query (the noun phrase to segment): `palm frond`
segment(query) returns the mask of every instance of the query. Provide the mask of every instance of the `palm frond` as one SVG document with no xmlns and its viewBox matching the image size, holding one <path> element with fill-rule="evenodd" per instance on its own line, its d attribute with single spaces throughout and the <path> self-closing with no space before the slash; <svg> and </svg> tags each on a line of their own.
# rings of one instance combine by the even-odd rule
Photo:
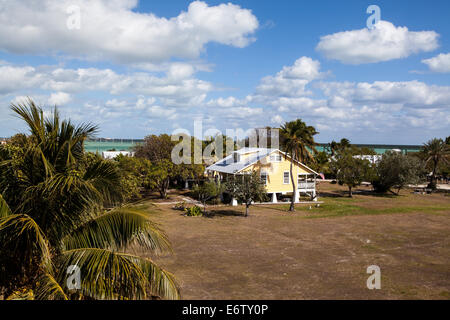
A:
<svg viewBox="0 0 450 320">
<path fill-rule="evenodd" d="M 23 103 L 11 104 L 11 108 L 18 116 L 20 118 L 25 121 L 28 125 L 30 129 L 31 133 L 37 140 L 38 144 L 42 142 L 45 138 L 45 132 L 43 111 L 41 107 L 36 106 L 34 102 L 29 98 Z"/>
<path fill-rule="evenodd" d="M 170 249 L 170 245 L 166 236 L 161 230 L 158 225 L 152 222 L 145 213 L 129 209 L 116 209 L 90 220 L 69 234 L 63 241 L 64 250 L 83 248 L 99 248 L 119 250 L 127 248 L 130 244 L 137 244 L 153 252 L 162 252 Z"/>
<path fill-rule="evenodd" d="M 157 266 L 151 259 L 134 256 L 129 255 L 129 257 L 135 260 L 140 266 L 146 276 L 150 282 L 150 292 L 154 295 L 162 297 L 166 299 L 175 300 L 180 299 L 180 288 L 173 274 Z"/>
<path fill-rule="evenodd" d="M 11 215 L 11 211 L 8 205 L 0 193 L 0 218 L 3 218 L 8 216 Z"/>
<path fill-rule="evenodd" d="M 37 283 L 37 287 L 35 291 L 35 296 L 37 300 L 68 300 L 68 297 L 64 291 L 62 287 L 54 277 L 51 273 L 46 272 L 40 276 Z"/>
<path fill-rule="evenodd" d="M 50 250 L 46 239 L 41 229 L 35 221 L 29 216 L 25 214 L 12 214 L 0 219 L 0 233 L 2 233 L 2 238 L 8 238 L 8 241 L 14 242 L 20 239 L 29 243 L 28 248 L 33 248 L 37 249 L 43 268 L 47 270 L 52 270 L 52 264 Z M 4 242 L 3 245 L 7 245 Z"/>
<path fill-rule="evenodd" d="M 172 275 L 159 267 L 150 260 L 127 254 L 115 252 L 106 249 L 91 248 L 75 249 L 63 252 L 63 260 L 60 269 L 65 270 L 72 265 L 76 265 L 81 271 L 81 295 L 97 299 L 143 299 L 147 298 L 147 292 L 149 291 L 164 298 L 175 298 L 179 297 L 179 289 Z M 61 283 L 64 279 L 59 279 Z"/>
<path fill-rule="evenodd" d="M 103 196 L 105 201 L 112 203 L 122 200 L 122 193 L 120 187 L 120 174 L 115 163 L 99 159 L 88 165 L 82 179 L 92 184 Z"/>
<path fill-rule="evenodd" d="M 34 293 L 31 289 L 27 288 L 23 288 L 18 290 L 17 290 L 7 297 L 6 300 L 18 300 L 22 301 L 25 300 L 34 300 Z"/>
</svg>

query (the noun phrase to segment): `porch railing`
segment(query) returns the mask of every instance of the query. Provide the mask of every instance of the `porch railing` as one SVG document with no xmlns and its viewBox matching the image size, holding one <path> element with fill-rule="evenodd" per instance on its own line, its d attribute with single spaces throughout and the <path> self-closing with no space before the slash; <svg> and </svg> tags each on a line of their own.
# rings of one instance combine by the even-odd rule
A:
<svg viewBox="0 0 450 320">
<path fill-rule="evenodd" d="M 302 182 L 298 184 L 298 189 L 315 189 L 315 182 Z"/>
</svg>

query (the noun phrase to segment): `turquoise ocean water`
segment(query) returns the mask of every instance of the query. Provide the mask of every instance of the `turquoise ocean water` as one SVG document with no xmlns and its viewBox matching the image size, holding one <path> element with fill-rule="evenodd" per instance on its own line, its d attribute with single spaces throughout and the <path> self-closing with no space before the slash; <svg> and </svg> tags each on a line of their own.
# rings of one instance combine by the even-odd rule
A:
<svg viewBox="0 0 450 320">
<path fill-rule="evenodd" d="M 116 139 L 114 140 L 103 140 L 87 141 L 85 144 L 85 149 L 87 152 L 100 153 L 106 151 L 115 149 L 117 151 L 130 151 L 139 143 L 143 140 L 122 140 Z M 382 154 L 389 150 L 396 149 L 400 149 L 404 153 L 418 152 L 422 146 L 404 145 L 370 145 L 366 144 L 362 145 L 355 144 L 359 147 L 367 147 L 372 149 L 378 154 Z M 322 151 L 325 149 L 324 144 L 322 144 L 317 147 L 317 151 Z"/>
<path fill-rule="evenodd" d="M 86 141 L 85 146 L 85 151 L 95 153 L 100 153 L 100 154 L 104 151 L 112 150 L 119 151 L 131 151 L 136 144 L 140 142 L 130 141 L 114 140 L 112 141 Z"/>
</svg>

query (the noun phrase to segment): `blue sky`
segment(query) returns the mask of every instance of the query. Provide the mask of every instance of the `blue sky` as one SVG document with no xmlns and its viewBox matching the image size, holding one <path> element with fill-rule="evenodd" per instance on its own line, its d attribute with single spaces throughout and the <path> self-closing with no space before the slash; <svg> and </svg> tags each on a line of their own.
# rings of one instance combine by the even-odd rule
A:
<svg viewBox="0 0 450 320">
<path fill-rule="evenodd" d="M 355 143 L 387 143 L 420 144 L 432 137 L 450 136 L 450 36 L 450 1 L 286 1 L 142 1 L 130 0 L 96 1 L 74 0 L 34 2 L 36 1 L 0 1 L 0 49 L 0 136 L 8 136 L 24 130 L 24 126 L 11 113 L 8 106 L 29 96 L 49 109 L 56 103 L 63 114 L 77 122 L 90 121 L 100 125 L 99 137 L 140 138 L 153 133 L 171 133 L 179 128 L 193 132 L 194 120 L 202 119 L 204 129 L 246 129 L 263 126 L 278 126 L 286 121 L 301 118 L 318 129 L 317 141 L 326 142 L 346 137 Z M 380 6 L 381 21 L 373 31 L 366 28 L 367 7 L 373 4 Z M 67 28 L 68 18 L 72 22 L 80 21 L 79 28 Z M 66 12 L 71 5 L 79 9 L 79 17 L 76 11 Z"/>
</svg>

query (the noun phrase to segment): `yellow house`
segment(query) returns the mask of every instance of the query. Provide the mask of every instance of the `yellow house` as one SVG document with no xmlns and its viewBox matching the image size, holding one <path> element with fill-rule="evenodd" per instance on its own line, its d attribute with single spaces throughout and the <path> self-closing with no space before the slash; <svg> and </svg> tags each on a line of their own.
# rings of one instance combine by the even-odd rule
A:
<svg viewBox="0 0 450 320">
<path fill-rule="evenodd" d="M 290 167 L 291 161 L 290 157 L 283 152 L 277 149 L 257 148 L 243 148 L 234 152 L 221 160 L 206 168 L 207 172 L 222 180 L 226 180 L 227 176 L 246 174 L 255 171 L 259 172 L 261 179 L 265 182 L 267 193 L 271 194 L 272 202 L 276 203 L 280 195 L 292 194 L 293 189 L 290 174 Z M 293 165 L 293 170 L 295 189 L 295 202 L 299 202 L 301 192 L 308 195 L 315 201 L 317 201 L 316 190 L 316 177 L 319 175 L 313 170 L 300 162 L 295 161 Z M 232 205 L 236 205 L 235 200 Z"/>
</svg>

